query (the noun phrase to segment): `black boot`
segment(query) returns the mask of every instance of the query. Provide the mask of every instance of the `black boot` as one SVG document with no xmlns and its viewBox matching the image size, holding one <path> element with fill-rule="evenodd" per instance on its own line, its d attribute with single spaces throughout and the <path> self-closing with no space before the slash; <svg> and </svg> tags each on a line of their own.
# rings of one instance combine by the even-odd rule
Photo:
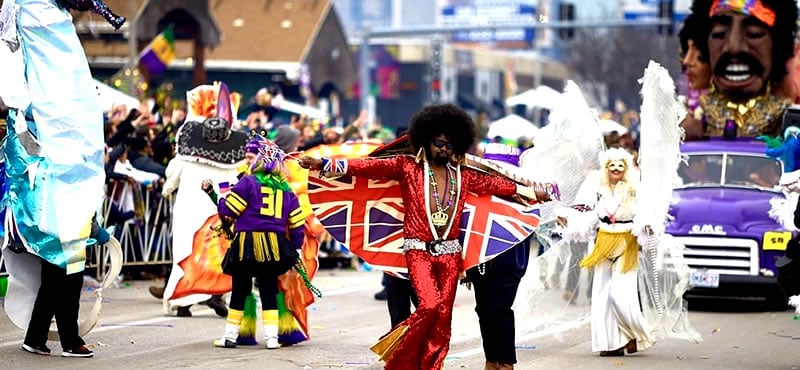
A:
<svg viewBox="0 0 800 370">
<path fill-rule="evenodd" d="M 223 301 L 221 296 L 215 294 L 212 298 L 205 302 L 209 307 L 213 309 L 218 316 L 223 317 L 227 317 L 228 313 L 228 309 Z"/>
<path fill-rule="evenodd" d="M 192 314 L 190 310 L 190 306 L 180 306 L 182 307 L 178 307 L 177 313 L 177 317 L 192 317 Z"/>
</svg>

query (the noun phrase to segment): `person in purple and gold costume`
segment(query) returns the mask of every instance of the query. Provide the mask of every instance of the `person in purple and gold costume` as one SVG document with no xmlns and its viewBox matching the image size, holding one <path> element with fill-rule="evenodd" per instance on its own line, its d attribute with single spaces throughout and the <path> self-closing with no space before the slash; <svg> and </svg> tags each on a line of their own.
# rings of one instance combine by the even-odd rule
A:
<svg viewBox="0 0 800 370">
<path fill-rule="evenodd" d="M 223 272 L 232 277 L 232 290 L 224 335 L 213 344 L 217 347 L 235 348 L 246 299 L 252 289 L 252 277 L 258 277 L 266 348 L 271 349 L 279 348 L 278 333 L 278 310 L 276 297 L 278 293 L 278 277 L 291 269 L 299 259 L 298 249 L 303 245 L 305 220 L 308 215 L 301 207 L 297 196 L 290 188 L 283 165 L 284 153 L 274 143 L 264 140 L 257 156 L 251 166 L 249 175 L 242 177 L 227 196 L 218 201 L 218 211 L 221 218 L 234 220 L 233 239 L 222 263 Z"/>
</svg>

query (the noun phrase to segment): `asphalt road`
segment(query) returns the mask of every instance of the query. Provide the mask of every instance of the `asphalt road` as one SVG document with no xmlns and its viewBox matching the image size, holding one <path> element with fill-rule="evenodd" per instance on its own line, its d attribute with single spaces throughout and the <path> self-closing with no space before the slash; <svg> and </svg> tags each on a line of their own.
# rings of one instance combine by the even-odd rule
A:
<svg viewBox="0 0 800 370">
<path fill-rule="evenodd" d="M 28 354 L 20 349 L 23 333 L 0 314 L 0 369 L 175 369 L 381 369 L 381 365 L 368 348 L 390 328 L 385 303 L 373 300 L 373 294 L 380 289 L 380 273 L 339 270 L 321 270 L 314 282 L 326 295 L 310 307 L 311 340 L 299 345 L 268 351 L 261 346 L 232 349 L 213 349 L 211 342 L 222 334 L 224 321 L 205 306 L 194 306 L 192 318 L 179 318 L 164 313 L 161 303 L 149 295 L 147 286 L 160 283 L 144 281 L 123 282 L 121 286 L 107 291 L 101 322 L 85 339 L 97 354 L 91 359 L 61 358 L 58 342 L 49 342 L 54 355 L 42 356 Z M 572 322 L 554 326 L 518 337 L 518 369 L 563 369 L 570 368 L 617 369 L 800 369 L 800 321 L 792 320 L 792 312 L 764 312 L 758 307 L 748 307 L 740 304 L 711 302 L 690 313 L 691 323 L 704 339 L 699 343 L 671 339 L 661 340 L 650 350 L 619 358 L 603 358 L 591 352 L 589 324 Z M 446 369 L 482 369 L 484 363 L 472 292 L 460 286 L 454 313 L 452 346 L 446 365 Z M 83 302 L 89 306 L 93 292 L 84 291 Z M 549 302 L 540 302 L 540 310 L 547 310 Z"/>
</svg>

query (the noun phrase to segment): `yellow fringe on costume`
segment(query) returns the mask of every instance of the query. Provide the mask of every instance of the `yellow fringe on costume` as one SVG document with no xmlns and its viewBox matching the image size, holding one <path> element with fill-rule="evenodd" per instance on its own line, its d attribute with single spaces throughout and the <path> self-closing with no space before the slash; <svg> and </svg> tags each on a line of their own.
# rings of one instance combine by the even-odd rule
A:
<svg viewBox="0 0 800 370">
<path fill-rule="evenodd" d="M 585 268 L 594 266 L 605 260 L 613 258 L 615 253 L 621 244 L 625 246 L 624 251 L 620 258 L 624 258 L 621 272 L 627 272 L 637 268 L 638 264 L 638 243 L 636 237 L 629 231 L 619 231 L 613 232 L 609 231 L 599 230 L 596 239 L 594 248 L 591 254 L 587 256 L 580 262 L 580 266 Z"/>
<path fill-rule="evenodd" d="M 274 232 L 251 232 L 255 258 L 258 262 L 273 261 L 280 261 L 280 252 L 277 234 Z M 245 236 L 245 232 L 240 232 L 239 239 L 239 259 L 244 260 Z"/>
<path fill-rule="evenodd" d="M 370 348 L 375 353 L 379 355 L 379 360 L 385 362 L 391 357 L 399 346 L 403 337 L 409 329 L 409 325 L 400 325 L 384 337 Z"/>
</svg>

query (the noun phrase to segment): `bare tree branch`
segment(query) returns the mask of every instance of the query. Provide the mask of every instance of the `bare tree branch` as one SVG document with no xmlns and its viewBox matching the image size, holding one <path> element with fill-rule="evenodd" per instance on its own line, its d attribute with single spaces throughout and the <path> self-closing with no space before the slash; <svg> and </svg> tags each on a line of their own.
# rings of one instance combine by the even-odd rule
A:
<svg viewBox="0 0 800 370">
<path fill-rule="evenodd" d="M 606 105 L 605 109 L 612 109 L 615 100 L 619 99 L 631 108 L 640 106 L 640 86 L 638 82 L 650 59 L 659 62 L 675 76 L 679 75 L 678 45 L 677 37 L 659 35 L 653 28 L 640 28 L 621 27 L 605 29 L 577 30 L 575 38 L 566 42 L 565 62 L 579 81 L 595 86 L 606 86 L 608 94 L 607 99 L 599 95 L 600 88 L 587 89 L 586 93 L 591 94 L 594 100 Z"/>
</svg>

